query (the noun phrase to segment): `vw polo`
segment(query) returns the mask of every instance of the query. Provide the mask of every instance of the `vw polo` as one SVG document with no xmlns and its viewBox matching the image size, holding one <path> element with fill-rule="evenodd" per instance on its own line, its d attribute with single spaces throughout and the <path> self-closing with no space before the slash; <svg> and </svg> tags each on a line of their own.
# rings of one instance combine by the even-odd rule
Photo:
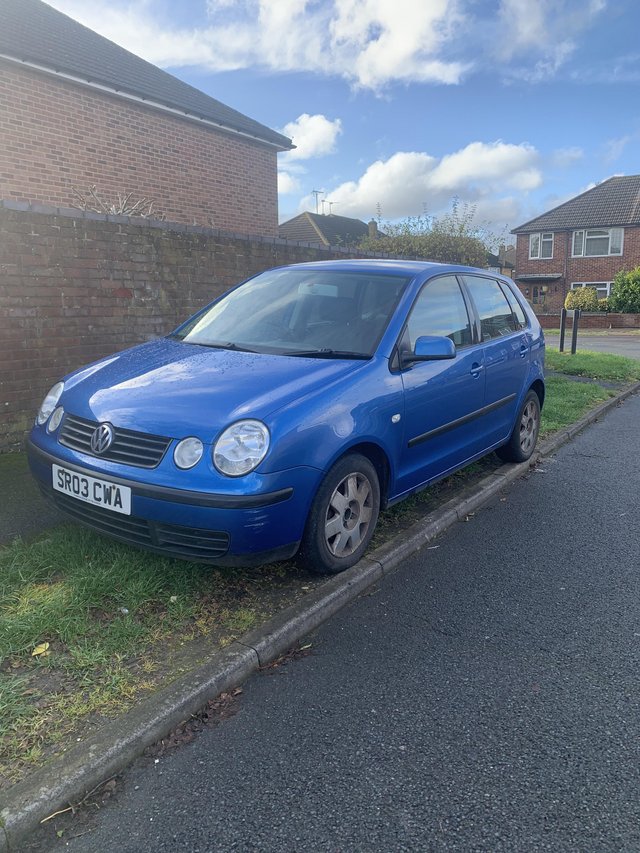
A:
<svg viewBox="0 0 640 853">
<path fill-rule="evenodd" d="M 544 397 L 544 338 L 537 319 L 510 280 L 478 269 L 420 262 L 353 260 L 311 263 L 273 269 L 249 279 L 213 302 L 165 338 L 142 344 L 79 369 L 54 385 L 43 401 L 27 444 L 31 469 L 43 492 L 72 518 L 116 539 L 161 553 L 216 564 L 248 565 L 292 557 L 298 550 L 305 565 L 318 573 L 336 573 L 356 563 L 367 549 L 380 511 L 495 449 L 504 460 L 525 461 L 534 451 Z"/>
</svg>

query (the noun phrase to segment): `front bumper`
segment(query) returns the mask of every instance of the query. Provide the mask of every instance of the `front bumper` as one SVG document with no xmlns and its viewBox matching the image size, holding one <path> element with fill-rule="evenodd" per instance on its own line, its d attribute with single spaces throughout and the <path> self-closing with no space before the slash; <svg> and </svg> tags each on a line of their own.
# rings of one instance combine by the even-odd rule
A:
<svg viewBox="0 0 640 853">
<path fill-rule="evenodd" d="M 257 494 L 228 494 L 194 491 L 155 484 L 147 471 L 137 471 L 138 479 L 124 478 L 97 467 L 95 459 L 87 460 L 92 466 L 69 460 L 67 452 L 53 454 L 39 446 L 32 436 L 27 445 L 30 468 L 43 493 L 63 512 L 75 520 L 115 539 L 165 555 L 218 565 L 257 565 L 292 557 L 297 550 L 304 528 L 309 502 L 315 490 L 318 471 L 301 468 L 286 473 L 293 485 L 285 485 Z M 95 476 L 132 488 L 131 515 L 118 514 L 54 490 L 52 486 L 52 467 L 54 463 L 82 475 Z"/>
</svg>

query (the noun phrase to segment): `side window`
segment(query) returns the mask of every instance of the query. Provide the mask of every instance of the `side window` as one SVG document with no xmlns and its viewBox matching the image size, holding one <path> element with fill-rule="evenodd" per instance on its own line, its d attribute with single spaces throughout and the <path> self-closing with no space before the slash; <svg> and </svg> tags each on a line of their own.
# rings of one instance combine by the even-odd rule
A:
<svg viewBox="0 0 640 853">
<path fill-rule="evenodd" d="M 527 320 L 523 310 L 519 302 L 507 284 L 501 283 L 501 287 L 508 301 L 514 315 L 521 329 L 526 328 L 527 324 Z"/>
<path fill-rule="evenodd" d="M 458 348 L 472 344 L 471 326 L 465 303 L 456 276 L 442 276 L 426 284 L 418 296 L 409 317 L 407 327 L 412 351 L 419 336 L 448 336 Z"/>
<path fill-rule="evenodd" d="M 483 341 L 510 334 L 518 328 L 516 320 L 509 304 L 497 281 L 483 277 L 464 275 L 464 280 L 470 292 L 481 321 L 481 333 Z"/>
</svg>

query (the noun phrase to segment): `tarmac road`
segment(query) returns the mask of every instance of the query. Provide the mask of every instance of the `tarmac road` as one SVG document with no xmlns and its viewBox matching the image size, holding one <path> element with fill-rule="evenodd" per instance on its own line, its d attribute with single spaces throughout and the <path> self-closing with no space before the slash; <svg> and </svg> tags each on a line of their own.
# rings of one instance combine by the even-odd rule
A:
<svg viewBox="0 0 640 853">
<path fill-rule="evenodd" d="M 250 679 L 238 701 L 238 713 L 175 752 L 140 762 L 125 774 L 111 803 L 90 817 L 81 837 L 69 841 L 73 827 L 47 849 L 90 853 L 155 851 L 489 851 L 637 851 L 640 847 L 640 530 L 638 525 L 640 396 L 633 396 L 466 522 L 458 524 L 373 590 L 315 632 L 311 655 Z"/>
<path fill-rule="evenodd" d="M 625 335 L 612 333 L 604 335 L 591 335 L 587 332 L 582 332 L 579 328 L 578 333 L 577 349 L 608 353 L 640 359 L 640 334 L 629 334 Z M 557 349 L 559 342 L 559 334 L 548 334 L 547 339 L 548 345 Z M 565 352 L 571 352 L 571 328 L 565 332 Z"/>
</svg>

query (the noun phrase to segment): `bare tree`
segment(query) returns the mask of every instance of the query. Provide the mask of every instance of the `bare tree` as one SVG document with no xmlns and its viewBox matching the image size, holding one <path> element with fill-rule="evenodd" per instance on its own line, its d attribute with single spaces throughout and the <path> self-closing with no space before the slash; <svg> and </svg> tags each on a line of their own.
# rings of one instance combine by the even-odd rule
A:
<svg viewBox="0 0 640 853">
<path fill-rule="evenodd" d="M 139 216 L 143 218 L 165 219 L 165 215 L 153 212 L 154 201 L 143 197 L 138 200 L 132 200 L 133 192 L 122 195 L 118 193 L 116 202 L 105 201 L 99 194 L 95 185 L 90 185 L 85 194 L 76 187 L 72 187 L 74 195 L 78 201 L 73 206 L 81 210 L 113 215 Z"/>
</svg>

